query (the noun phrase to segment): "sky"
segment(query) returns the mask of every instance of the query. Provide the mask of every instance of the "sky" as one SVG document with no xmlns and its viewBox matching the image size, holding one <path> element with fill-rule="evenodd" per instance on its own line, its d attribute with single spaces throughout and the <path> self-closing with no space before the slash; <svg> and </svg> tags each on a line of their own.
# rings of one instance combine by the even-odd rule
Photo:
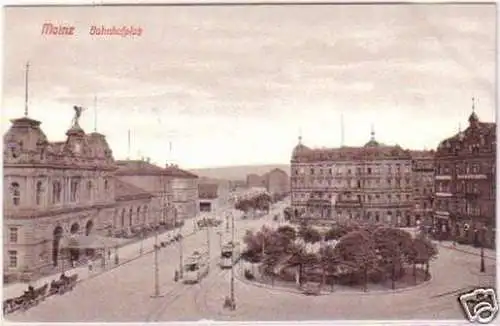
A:
<svg viewBox="0 0 500 326">
<path fill-rule="evenodd" d="M 2 126 L 3 133 L 10 127 L 10 119 L 23 116 L 25 64 L 29 60 L 29 117 L 42 121 L 41 127 L 51 141 L 63 141 L 74 112 L 73 105 L 86 107 L 80 123 L 86 132 L 96 130 L 105 134 L 116 159 L 148 157 L 155 163 L 171 162 L 185 168 L 197 168 L 237 165 L 288 163 L 299 135 L 308 147 L 338 147 L 341 143 L 341 115 L 344 122 L 344 146 L 362 146 L 369 140 L 372 123 L 378 141 L 413 149 L 436 148 L 440 141 L 467 127 L 473 97 L 477 98 L 476 111 L 481 121 L 495 121 L 496 15 L 494 5 L 418 5 L 247 6 L 131 7 L 99 7 L 5 8 L 4 39 Z M 89 35 L 92 25 L 111 27 L 133 26 L 143 30 L 140 36 L 130 37 Z M 43 23 L 75 27 L 75 35 L 55 36 L 41 34 Z M 128 129 L 131 134 L 130 150 L 127 139 Z"/>
</svg>

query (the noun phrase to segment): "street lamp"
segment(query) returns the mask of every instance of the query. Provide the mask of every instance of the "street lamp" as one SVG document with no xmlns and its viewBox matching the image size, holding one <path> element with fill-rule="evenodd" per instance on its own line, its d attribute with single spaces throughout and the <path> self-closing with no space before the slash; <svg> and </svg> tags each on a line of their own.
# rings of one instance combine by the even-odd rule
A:
<svg viewBox="0 0 500 326">
<path fill-rule="evenodd" d="M 481 248 L 480 255 L 480 271 L 481 273 L 485 273 L 485 269 L 484 252 L 484 243 L 486 227 L 483 226 L 480 239 L 480 250 Z"/>
</svg>

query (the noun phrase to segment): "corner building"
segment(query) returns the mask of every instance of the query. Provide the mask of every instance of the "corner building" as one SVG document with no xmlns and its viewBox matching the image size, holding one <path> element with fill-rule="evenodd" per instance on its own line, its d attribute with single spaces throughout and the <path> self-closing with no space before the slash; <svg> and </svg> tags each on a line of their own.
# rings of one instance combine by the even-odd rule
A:
<svg viewBox="0 0 500 326">
<path fill-rule="evenodd" d="M 496 217 L 496 123 L 481 122 L 476 113 L 472 112 L 468 119 L 469 123 L 468 128 L 442 141 L 437 148 L 435 162 L 435 183 L 434 224 L 439 231 L 443 230 L 451 237 L 465 237 L 469 242 L 478 244 L 482 240 L 484 244 L 493 248 L 495 239 Z"/>
<path fill-rule="evenodd" d="M 311 149 L 302 144 L 300 139 L 292 154 L 291 165 L 291 199 L 296 221 L 306 221 L 316 224 L 328 224 L 353 220 L 402 226 L 415 225 L 415 218 L 413 214 L 411 162 L 411 153 L 397 145 L 393 146 L 384 145 L 375 140 L 373 131 L 370 140 L 362 147 L 348 147 Z"/>
</svg>

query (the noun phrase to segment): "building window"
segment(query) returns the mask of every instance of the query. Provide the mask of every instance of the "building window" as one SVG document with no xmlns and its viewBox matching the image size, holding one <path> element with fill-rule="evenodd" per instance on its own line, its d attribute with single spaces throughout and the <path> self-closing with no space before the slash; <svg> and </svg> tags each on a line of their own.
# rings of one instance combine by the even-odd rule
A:
<svg viewBox="0 0 500 326">
<path fill-rule="evenodd" d="M 329 174 L 332 175 L 333 173 L 331 167 L 329 170 Z"/>
<path fill-rule="evenodd" d="M 38 181 L 36 185 L 35 193 L 36 205 L 40 205 L 41 203 L 42 191 L 43 193 L 42 182 L 40 181 Z"/>
<path fill-rule="evenodd" d="M 62 191 L 61 187 L 61 183 L 58 181 L 54 181 L 52 185 L 52 201 L 55 205 L 55 203 L 59 203 L 61 200 L 61 191 Z"/>
<path fill-rule="evenodd" d="M 88 181 L 87 184 L 87 198 L 90 199 L 91 199 L 92 193 L 92 181 Z"/>
<path fill-rule="evenodd" d="M 104 189 L 107 193 L 109 187 L 108 180 L 105 180 L 104 183 Z"/>
<path fill-rule="evenodd" d="M 78 196 L 78 194 L 79 180 L 75 179 L 73 179 L 71 180 L 70 189 L 70 201 L 74 202 L 77 200 Z"/>
<path fill-rule="evenodd" d="M 314 175 L 314 168 L 311 168 L 310 170 L 310 174 L 313 175 Z"/>
<path fill-rule="evenodd" d="M 20 205 L 21 194 L 20 191 L 20 187 L 19 183 L 15 182 L 11 183 L 11 189 L 12 195 L 13 205 L 16 206 Z"/>
<path fill-rule="evenodd" d="M 10 251 L 8 252 L 9 262 L 9 268 L 17 268 L 18 264 L 18 260 L 17 251 Z"/>
<path fill-rule="evenodd" d="M 18 228 L 16 227 L 11 227 L 13 228 L 9 228 L 9 242 L 12 243 L 17 243 L 18 241 Z"/>
<path fill-rule="evenodd" d="M 372 169 L 371 168 L 367 168 L 367 173 L 370 174 L 372 173 Z"/>
</svg>

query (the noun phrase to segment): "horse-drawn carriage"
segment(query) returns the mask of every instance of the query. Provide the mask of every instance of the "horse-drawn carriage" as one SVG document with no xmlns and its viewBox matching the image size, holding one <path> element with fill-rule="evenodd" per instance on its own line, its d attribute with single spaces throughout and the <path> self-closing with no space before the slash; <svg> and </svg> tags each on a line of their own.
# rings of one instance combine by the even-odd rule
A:
<svg viewBox="0 0 500 326">
<path fill-rule="evenodd" d="M 63 294 L 73 289 L 77 282 L 78 274 L 74 274 L 69 277 L 67 277 L 63 274 L 59 280 L 53 280 L 50 284 L 46 283 L 36 289 L 29 285 L 27 292 L 26 290 L 21 296 L 4 300 L 3 305 L 3 311 L 4 315 L 14 312 L 20 309 L 26 310 L 36 305 L 48 296 L 56 294 Z"/>
<path fill-rule="evenodd" d="M 46 296 L 48 288 L 48 282 L 42 286 L 36 289 L 30 286 L 27 291 L 24 292 L 24 294 L 18 297 L 7 299 L 3 302 L 3 309 L 4 315 L 15 311 L 21 309 L 26 310 L 32 307 L 37 305 L 39 302 L 44 300 Z"/>
<path fill-rule="evenodd" d="M 49 295 L 59 294 L 60 295 L 72 290 L 76 284 L 78 279 L 78 274 L 74 274 L 69 277 L 67 277 L 63 274 L 59 280 L 53 280 L 50 284 Z"/>
</svg>

